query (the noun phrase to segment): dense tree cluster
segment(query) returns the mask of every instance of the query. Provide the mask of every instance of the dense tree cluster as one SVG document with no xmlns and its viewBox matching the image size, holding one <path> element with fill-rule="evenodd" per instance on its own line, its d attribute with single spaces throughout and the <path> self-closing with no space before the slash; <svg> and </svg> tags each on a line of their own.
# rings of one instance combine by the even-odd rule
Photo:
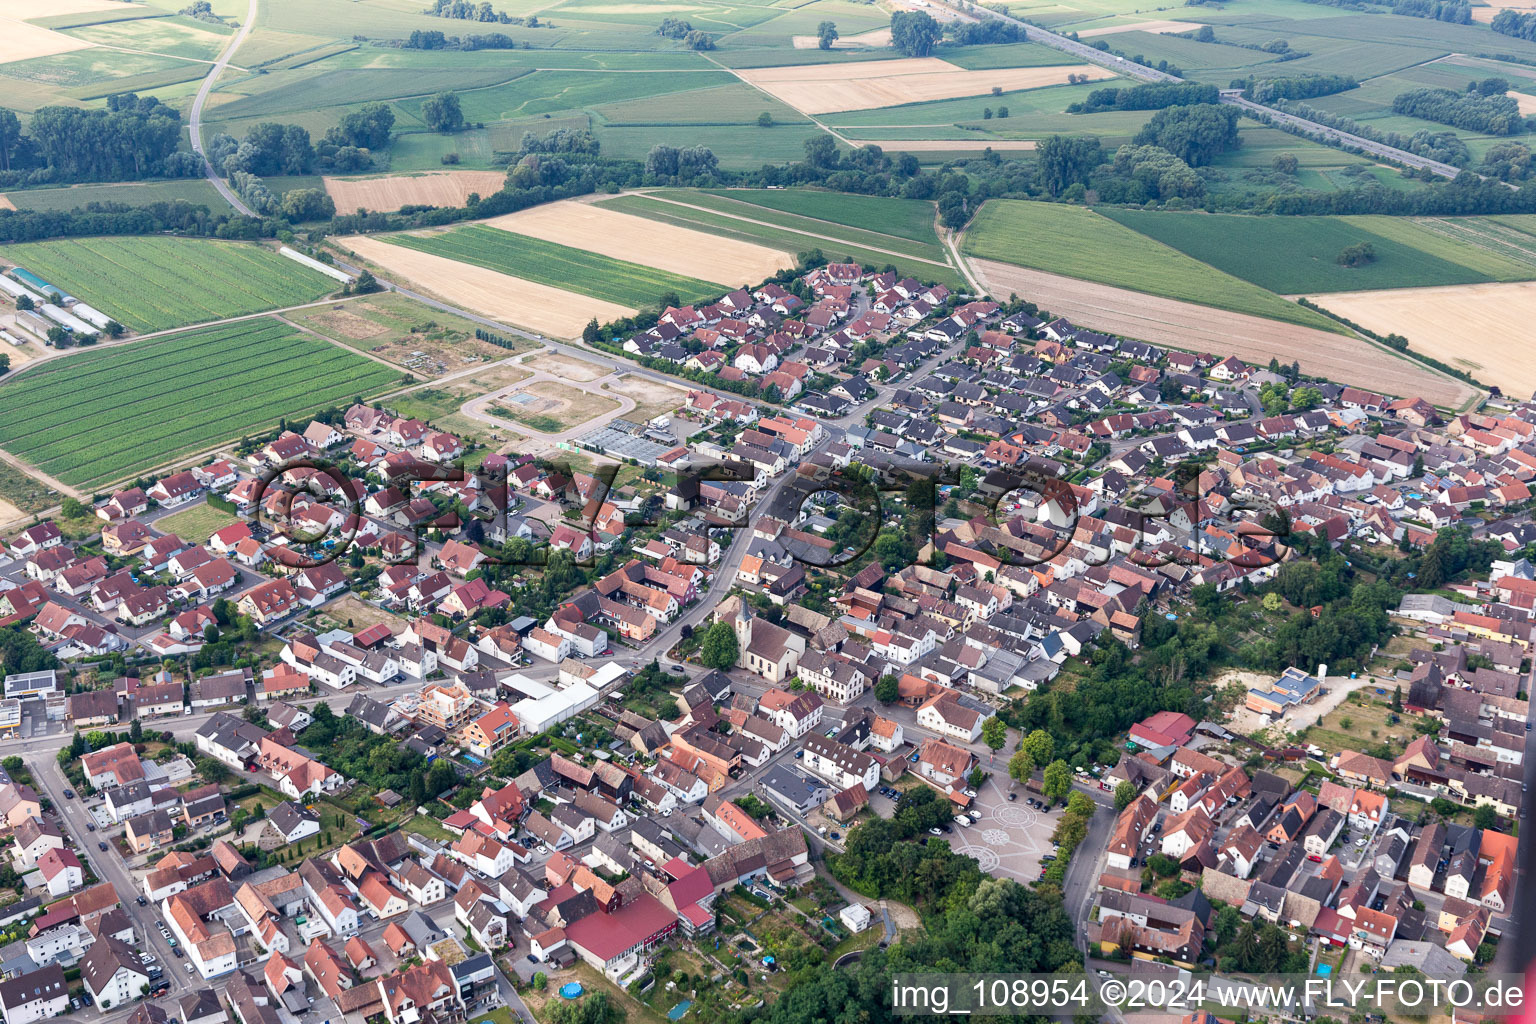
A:
<svg viewBox="0 0 1536 1024">
<path fill-rule="evenodd" d="M 1269 103 L 1279 99 L 1298 100 L 1333 94 L 1358 88 L 1358 82 L 1352 75 L 1334 74 L 1314 74 L 1302 76 L 1261 79 L 1250 78 L 1234 80 L 1231 84 L 1235 88 L 1242 88 L 1247 98 L 1260 103 Z"/>
<path fill-rule="evenodd" d="M 207 149 L 209 160 L 216 171 L 227 176 L 239 171 L 262 177 L 276 175 L 298 175 L 312 172 L 315 168 L 316 155 L 307 130 L 297 125 L 284 125 L 273 122 L 263 122 L 253 127 L 243 140 L 237 142 L 227 134 L 216 135 L 210 142 Z"/>
<path fill-rule="evenodd" d="M 925 12 L 897 11 L 891 17 L 890 28 L 893 46 L 902 53 L 910 57 L 928 57 L 943 36 L 942 28 L 934 18 Z"/>
<path fill-rule="evenodd" d="M 1219 89 L 1214 85 L 1188 82 L 1168 83 L 1159 82 L 1126 87 L 1112 87 L 1094 90 L 1084 101 L 1072 104 L 1066 109 L 1072 113 L 1091 113 L 1114 110 L 1158 110 L 1174 106 L 1201 104 L 1216 104 L 1219 100 Z"/>
<path fill-rule="evenodd" d="M 592 157 L 598 156 L 600 147 L 596 136 L 588 129 L 557 128 L 541 137 L 530 131 L 525 131 L 519 144 L 519 153 L 524 156 L 531 153 L 548 154 L 567 154 Z"/>
<path fill-rule="evenodd" d="M 487 2 L 476 3 L 471 0 L 434 0 L 432 5 L 422 12 L 426 14 L 443 18 L 487 23 L 522 24 L 524 19 L 511 16 L 494 9 L 491 3 Z"/>
<path fill-rule="evenodd" d="M 1490 23 L 1490 27 L 1494 32 L 1526 40 L 1536 40 L 1536 12 L 1524 12 L 1504 7 L 1496 13 Z"/>
<path fill-rule="evenodd" d="M 691 184 L 706 180 L 713 181 L 718 171 L 718 161 L 713 151 L 704 146 L 680 147 L 657 144 L 647 154 L 645 172 L 647 176 L 665 180 L 668 184 Z"/>
<path fill-rule="evenodd" d="M 1374 263 L 1377 257 L 1372 242 L 1359 242 L 1346 247 L 1338 254 L 1335 261 L 1338 265 L 1350 268 L 1358 268 Z"/>
<path fill-rule="evenodd" d="M 25 134 L 13 112 L 0 110 L 0 166 L 12 173 L 0 175 L 0 182 L 9 185 L 28 183 L 134 180 L 149 177 L 182 177 L 200 174 L 203 166 L 194 153 L 178 150 L 182 127 L 179 113 L 154 98 L 127 93 L 110 96 L 105 108 L 49 106 L 36 109 Z"/>
<path fill-rule="evenodd" d="M 1192 167 L 1207 164 L 1224 152 L 1241 144 L 1237 130 L 1238 112 L 1236 107 L 1210 104 L 1165 108 L 1155 114 L 1136 135 L 1134 141 L 1139 145 L 1156 145 L 1172 153 Z"/>
<path fill-rule="evenodd" d="M 459 36 L 449 36 L 438 30 L 415 30 L 400 44 L 401 48 L 427 50 L 455 50 L 468 51 L 528 48 L 529 44 L 500 32 Z"/>
<path fill-rule="evenodd" d="M 1098 192 L 1102 201 L 1126 203 L 1142 203 L 1150 199 L 1165 200 L 1177 197 L 1192 199 L 1200 197 L 1205 189 L 1205 183 L 1189 164 L 1162 147 L 1147 145 L 1125 145 L 1117 150 L 1111 163 L 1102 167 L 1106 174 L 1097 174 L 1091 179 L 1092 187 Z"/>
<path fill-rule="evenodd" d="M 1015 23 L 991 18 L 986 18 L 975 21 L 950 23 L 949 40 L 958 45 L 978 45 L 1011 43 L 1019 41 L 1025 37 L 1025 30 Z"/>
<path fill-rule="evenodd" d="M 1500 90 L 1494 95 L 1476 89 L 1461 93 L 1442 88 L 1421 88 L 1398 94 L 1393 100 L 1392 109 L 1395 114 L 1417 117 L 1463 129 L 1493 135 L 1511 135 L 1527 130 L 1527 118 L 1520 113 L 1517 101 Z M 1507 82 L 1500 79 L 1494 81 L 1502 82 L 1507 90 Z"/>
<path fill-rule="evenodd" d="M 1391 6 L 1394 14 L 1417 17 L 1457 24 L 1469 25 L 1473 22 L 1471 6 L 1467 0 L 1398 0 Z"/>
</svg>

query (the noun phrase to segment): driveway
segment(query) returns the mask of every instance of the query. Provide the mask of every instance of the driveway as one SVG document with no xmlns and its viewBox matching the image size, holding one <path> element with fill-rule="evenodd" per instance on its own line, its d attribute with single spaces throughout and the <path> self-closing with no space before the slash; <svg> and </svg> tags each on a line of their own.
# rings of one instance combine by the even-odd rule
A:
<svg viewBox="0 0 1536 1024">
<path fill-rule="evenodd" d="M 1042 812 L 1028 806 L 1026 796 L 1021 791 L 1016 802 L 1008 801 L 1004 790 L 994 776 L 985 783 L 973 802 L 973 808 L 982 814 L 981 820 L 967 829 L 956 824 L 949 840 L 955 852 L 976 859 L 982 871 L 995 875 L 1010 877 L 1022 883 L 1032 883 L 1039 877 L 1041 857 L 1051 852 L 1051 838 L 1062 811 L 1059 807 L 1049 812 Z"/>
</svg>

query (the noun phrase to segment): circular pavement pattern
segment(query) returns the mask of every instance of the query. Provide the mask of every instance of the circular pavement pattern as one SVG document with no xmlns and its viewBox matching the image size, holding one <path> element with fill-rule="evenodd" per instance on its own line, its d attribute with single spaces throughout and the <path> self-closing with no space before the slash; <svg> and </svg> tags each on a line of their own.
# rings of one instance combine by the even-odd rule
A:
<svg viewBox="0 0 1536 1024">
<path fill-rule="evenodd" d="M 1007 832 L 1001 829 L 986 829 L 982 834 L 982 840 L 991 846 L 1001 846 L 1009 844 L 1011 840 Z"/>
<path fill-rule="evenodd" d="M 998 822 L 1007 828 L 1028 828 L 1035 823 L 1037 816 L 1033 810 L 1026 807 L 1009 806 L 1003 808 L 996 812 L 995 816 Z"/>
<path fill-rule="evenodd" d="M 955 853 L 973 858 L 977 861 L 979 869 L 983 872 L 990 873 L 996 870 L 1001 862 L 997 853 L 988 847 L 974 846 L 967 845 L 956 849 Z"/>
</svg>

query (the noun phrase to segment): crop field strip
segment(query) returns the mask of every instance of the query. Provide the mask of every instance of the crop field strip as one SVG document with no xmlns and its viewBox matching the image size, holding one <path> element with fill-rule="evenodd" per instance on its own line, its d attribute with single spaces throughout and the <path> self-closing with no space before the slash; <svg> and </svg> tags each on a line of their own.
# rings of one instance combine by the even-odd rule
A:
<svg viewBox="0 0 1536 1024">
<path fill-rule="evenodd" d="M 705 190 L 703 194 L 718 196 L 739 202 L 885 235 L 893 235 L 938 247 L 934 226 L 936 209 L 933 203 L 922 200 L 853 195 L 830 192 L 803 190 L 738 189 L 734 190 Z"/>
<path fill-rule="evenodd" d="M 320 298 L 338 288 L 337 282 L 263 247 L 244 243 L 146 237 L 113 237 L 18 244 L 7 248 L 5 256 L 136 330 L 146 332 L 299 304 Z"/>
<path fill-rule="evenodd" d="M 836 225 L 816 225 L 816 235 L 735 219 L 729 216 L 644 195 L 627 195 L 599 201 L 600 205 L 670 224 L 761 244 L 796 253 L 819 249 L 830 259 L 846 257 L 862 264 L 877 266 L 893 265 L 904 275 L 924 281 L 935 281 L 956 289 L 963 286 L 960 275 L 947 263 L 873 249 L 843 242 Z M 769 223 L 781 215 L 774 214 L 753 218 Z M 903 240 L 888 238 L 898 244 Z"/>
<path fill-rule="evenodd" d="M 658 193 L 656 198 L 685 203 L 730 216 L 751 218 L 804 234 L 827 235 L 870 249 L 885 250 L 938 262 L 944 261 L 944 251 L 929 225 L 928 241 L 921 241 L 833 221 L 780 210 L 764 205 L 757 205 L 753 199 L 740 199 L 722 194 L 689 192 L 685 193 Z"/>
<path fill-rule="evenodd" d="M 1456 258 L 1467 246 L 1451 238 L 1434 237 L 1410 222 L 1393 223 L 1391 218 L 1283 217 L 1166 213 L 1132 210 L 1109 210 L 1103 215 L 1222 271 L 1281 294 L 1478 283 L 1534 277 L 1532 268 L 1502 261 L 1473 249 L 1468 259 L 1477 267 Z M 1363 243 L 1374 247 L 1375 261 L 1355 268 L 1340 266 L 1335 259 L 1345 247 Z M 1489 273 L 1490 264 L 1502 264 L 1503 277 Z"/>
<path fill-rule="evenodd" d="M 383 241 L 554 287 L 637 308 L 655 304 L 662 295 L 675 291 L 685 302 L 702 301 L 718 296 L 724 289 L 718 284 L 657 270 L 578 249 L 481 225 L 470 225 L 428 235 L 407 234 L 378 236 Z"/>
<path fill-rule="evenodd" d="M 0 424 L 0 446 L 60 477 L 81 484 L 116 479 L 288 417 L 295 417 L 356 396 L 374 394 L 399 379 L 390 368 L 297 333 L 286 325 L 267 320 L 220 326 L 119 348 L 80 353 L 0 387 L 0 401 L 18 413 Z M 221 404 L 221 412 L 210 417 L 209 409 Z"/>
<path fill-rule="evenodd" d="M 1096 212 L 1082 208 L 1015 200 L 988 200 L 964 235 L 964 251 L 974 256 L 1203 305 L 1343 333 L 1339 324 L 1266 290 L 1202 262 Z"/>
</svg>

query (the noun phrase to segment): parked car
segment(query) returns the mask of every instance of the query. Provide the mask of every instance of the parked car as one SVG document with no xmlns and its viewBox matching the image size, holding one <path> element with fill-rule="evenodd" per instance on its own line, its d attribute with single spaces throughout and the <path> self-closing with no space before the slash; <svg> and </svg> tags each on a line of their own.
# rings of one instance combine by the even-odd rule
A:
<svg viewBox="0 0 1536 1024">
<path fill-rule="evenodd" d="M 170 946 L 172 946 L 174 955 L 179 959 L 184 958 L 184 953 L 182 949 L 177 946 L 173 939 Z"/>
<path fill-rule="evenodd" d="M 938 836 L 942 834 L 940 829 L 937 827 L 932 827 L 928 830 L 931 835 Z"/>
<path fill-rule="evenodd" d="M 88 822 L 87 827 L 88 831 L 92 832 L 96 831 L 96 826 L 93 822 Z"/>
<path fill-rule="evenodd" d="M 1012 792 L 1007 794 L 1007 799 L 1012 802 L 1017 800 L 1017 794 Z"/>
</svg>

